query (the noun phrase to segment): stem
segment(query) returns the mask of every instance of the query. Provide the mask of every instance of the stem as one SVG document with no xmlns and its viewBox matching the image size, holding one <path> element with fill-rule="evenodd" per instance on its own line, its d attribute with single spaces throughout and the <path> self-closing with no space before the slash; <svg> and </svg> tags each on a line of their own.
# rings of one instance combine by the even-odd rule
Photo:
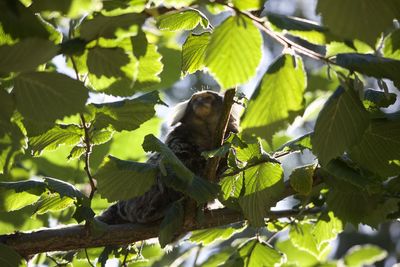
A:
<svg viewBox="0 0 400 267">
<path fill-rule="evenodd" d="M 93 197 L 96 190 L 96 185 L 95 187 L 94 179 L 91 173 L 90 166 L 90 155 L 92 151 L 92 145 L 90 139 L 90 133 L 89 135 L 90 126 L 87 125 L 84 117 L 82 113 L 80 115 L 82 126 L 84 130 L 84 134 L 85 152 L 85 165 L 84 169 L 88 176 L 91 188 L 91 192 L 90 193 L 89 198 L 91 201 Z"/>
<path fill-rule="evenodd" d="M 317 60 L 321 60 L 329 64 L 337 64 L 324 56 L 316 52 L 302 46 L 284 36 L 280 34 L 275 32 L 266 25 L 265 24 L 265 19 L 260 18 L 250 13 L 242 11 L 229 4 L 228 4 L 223 1 L 215 1 L 226 6 L 233 10 L 237 13 L 245 16 L 249 18 L 256 23 L 257 26 L 268 35 L 285 47 L 290 48 L 299 53 L 309 57 Z"/>
<path fill-rule="evenodd" d="M 218 148 L 223 144 L 227 127 L 228 126 L 231 110 L 234 103 L 234 97 L 236 93 L 236 89 L 230 89 L 225 92 L 222 112 L 218 121 L 217 128 L 213 137 L 213 148 Z M 220 159 L 220 157 L 216 157 L 210 158 L 207 162 L 205 170 L 204 175 L 208 180 L 212 182 L 216 182 L 217 178 L 217 171 Z"/>
<path fill-rule="evenodd" d="M 86 248 L 84 249 L 85 253 L 85 254 L 87 261 L 91 267 L 95 267 L 90 260 L 88 253 Z"/>
</svg>

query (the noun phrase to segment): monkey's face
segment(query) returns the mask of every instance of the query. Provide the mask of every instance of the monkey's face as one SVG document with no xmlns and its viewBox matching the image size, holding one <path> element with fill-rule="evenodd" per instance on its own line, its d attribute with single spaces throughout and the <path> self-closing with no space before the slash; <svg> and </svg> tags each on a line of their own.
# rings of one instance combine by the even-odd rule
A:
<svg viewBox="0 0 400 267">
<path fill-rule="evenodd" d="M 203 120 L 209 120 L 214 118 L 212 117 L 216 117 L 218 116 L 221 109 L 222 103 L 222 97 L 215 93 L 207 92 L 202 92 L 192 96 L 191 103 L 191 107 L 194 114 L 199 118 Z"/>
</svg>

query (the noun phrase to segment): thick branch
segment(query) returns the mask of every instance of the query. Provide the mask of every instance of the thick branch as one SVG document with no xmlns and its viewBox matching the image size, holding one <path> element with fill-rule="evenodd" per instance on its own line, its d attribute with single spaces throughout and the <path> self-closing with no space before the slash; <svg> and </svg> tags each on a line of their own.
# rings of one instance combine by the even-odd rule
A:
<svg viewBox="0 0 400 267">
<path fill-rule="evenodd" d="M 231 111 L 234 101 L 234 97 L 236 93 L 236 89 L 230 89 L 225 92 L 223 105 L 223 109 L 219 119 L 215 133 L 213 137 L 213 148 L 218 148 L 223 144 L 226 130 L 228 125 Z M 208 180 L 212 182 L 216 182 L 216 175 L 220 159 L 220 157 L 216 157 L 210 158 L 207 162 L 204 175 Z"/>
<path fill-rule="evenodd" d="M 85 227 L 81 225 L 69 226 L 61 228 L 48 229 L 26 233 L 18 233 L 0 236 L 0 242 L 5 244 L 16 250 L 21 256 L 26 257 L 34 254 L 51 251 L 65 251 L 93 247 L 99 247 L 109 245 L 121 245 L 151 238 L 157 237 L 159 232 L 159 224 L 146 225 L 132 224 L 123 224 L 119 225 L 109 225 L 102 234 L 89 234 Z M 225 209 L 217 209 L 219 210 L 206 211 L 205 216 L 204 223 L 191 226 L 186 226 L 182 229 L 182 233 L 193 230 L 202 229 L 224 225 L 244 220 L 242 214 L 236 211 Z M 299 210 L 283 210 L 281 211 L 273 211 L 269 213 L 268 219 L 274 219 L 290 217 L 294 217 L 299 214 Z M 317 213 L 321 210 L 310 210 L 305 213 Z"/>
</svg>

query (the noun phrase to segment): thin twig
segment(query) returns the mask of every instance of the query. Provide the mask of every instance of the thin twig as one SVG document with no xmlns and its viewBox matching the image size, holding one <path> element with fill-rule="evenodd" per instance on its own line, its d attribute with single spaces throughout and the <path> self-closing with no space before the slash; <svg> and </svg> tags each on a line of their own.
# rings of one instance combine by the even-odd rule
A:
<svg viewBox="0 0 400 267">
<path fill-rule="evenodd" d="M 84 248 L 86 258 L 88 262 L 91 267 L 95 267 L 90 260 L 90 258 L 88 254 L 86 247 L 85 250 Z"/>
<path fill-rule="evenodd" d="M 267 34 L 285 47 L 290 48 L 299 53 L 314 59 L 323 61 L 329 64 L 337 64 L 328 58 L 316 52 L 306 48 L 302 46 L 282 35 L 274 31 L 268 27 L 265 23 L 265 19 L 260 18 L 248 12 L 244 12 L 229 4 L 222 1 L 215 1 L 226 6 L 232 9 L 237 13 L 245 16 L 249 18 L 256 23 L 259 28 Z"/>
<path fill-rule="evenodd" d="M 94 179 L 91 173 L 90 166 L 90 155 L 92 151 L 92 146 L 90 138 L 89 129 L 90 131 L 90 126 L 87 125 L 83 114 L 80 114 L 81 121 L 84 132 L 85 153 L 85 165 L 84 169 L 88 176 L 91 188 L 91 191 L 89 197 L 90 201 L 92 199 L 96 190 L 96 185 L 95 187 Z"/>
</svg>

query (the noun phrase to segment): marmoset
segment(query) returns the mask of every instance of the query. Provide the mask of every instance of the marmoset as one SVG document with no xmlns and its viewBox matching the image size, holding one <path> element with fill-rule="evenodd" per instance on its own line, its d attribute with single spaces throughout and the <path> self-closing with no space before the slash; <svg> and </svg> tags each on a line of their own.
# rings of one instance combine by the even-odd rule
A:
<svg viewBox="0 0 400 267">
<path fill-rule="evenodd" d="M 202 91 L 194 94 L 189 100 L 179 104 L 175 107 L 175 113 L 171 125 L 176 127 L 168 134 L 165 144 L 169 147 L 188 169 L 198 176 L 203 176 L 206 160 L 201 154 L 204 151 L 213 149 L 212 137 L 215 132 L 223 106 L 223 96 L 217 93 L 210 91 Z M 155 183 L 147 192 L 142 195 L 129 200 L 121 201 L 114 204 L 107 209 L 97 218 L 102 221 L 108 224 L 116 224 L 128 222 L 137 223 L 147 223 L 156 221 L 162 219 L 166 211 L 171 204 L 183 196 L 181 192 L 176 191 L 162 182 L 161 173 L 159 173 Z M 229 120 L 225 137 L 231 132 L 238 133 L 238 121 L 239 105 L 234 104 Z M 147 162 L 151 164 L 158 164 L 160 160 L 160 154 L 154 154 Z"/>
</svg>

